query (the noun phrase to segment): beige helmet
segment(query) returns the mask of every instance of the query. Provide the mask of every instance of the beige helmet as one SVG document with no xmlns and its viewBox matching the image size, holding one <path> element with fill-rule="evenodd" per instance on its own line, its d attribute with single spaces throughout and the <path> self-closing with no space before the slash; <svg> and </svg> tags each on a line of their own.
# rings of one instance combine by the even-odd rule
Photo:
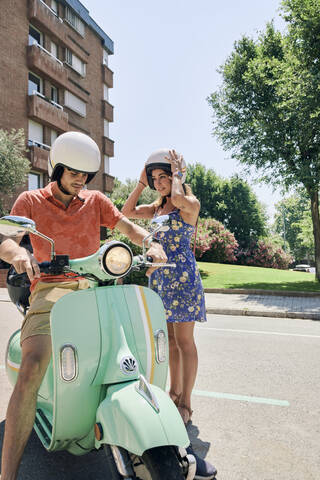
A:
<svg viewBox="0 0 320 480">
<path fill-rule="evenodd" d="M 51 181 L 60 180 L 63 172 L 63 166 L 79 172 L 87 173 L 88 177 L 85 183 L 89 183 L 98 171 L 100 167 L 101 157 L 99 147 L 93 139 L 82 133 L 73 131 L 64 133 L 55 140 L 50 150 L 48 162 L 48 171 Z"/>
<path fill-rule="evenodd" d="M 170 157 L 169 149 L 160 149 L 160 150 L 153 152 L 148 158 L 145 164 L 146 173 L 149 186 L 151 189 L 155 190 L 154 183 L 152 177 L 152 171 L 155 169 L 161 169 L 171 175 L 171 165 L 169 161 L 164 157 Z M 181 181 L 183 183 L 185 182 L 187 170 L 185 161 L 182 158 Z M 180 155 L 177 151 L 176 154 Z"/>
</svg>

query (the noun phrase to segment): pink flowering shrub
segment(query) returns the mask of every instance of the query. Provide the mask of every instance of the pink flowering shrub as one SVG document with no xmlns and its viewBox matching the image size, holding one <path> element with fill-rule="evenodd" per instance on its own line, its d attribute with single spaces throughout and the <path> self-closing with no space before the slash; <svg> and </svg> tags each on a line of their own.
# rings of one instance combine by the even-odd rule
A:
<svg viewBox="0 0 320 480">
<path fill-rule="evenodd" d="M 196 243 L 196 248 L 195 252 L 197 260 L 208 262 L 229 263 L 234 263 L 236 259 L 235 253 L 238 247 L 238 244 L 233 234 L 224 227 L 223 224 L 216 220 L 212 219 L 199 219 Z M 192 238 L 192 247 L 193 249 L 194 236 Z"/>
<path fill-rule="evenodd" d="M 290 255 L 285 252 L 282 248 L 275 245 L 270 242 L 263 240 L 259 240 L 251 244 L 252 245 L 246 250 L 239 250 L 237 253 L 237 263 L 239 264 L 253 266 L 259 266 L 269 268 L 284 269 L 288 269 L 289 265 L 292 263 L 293 259 Z"/>
</svg>

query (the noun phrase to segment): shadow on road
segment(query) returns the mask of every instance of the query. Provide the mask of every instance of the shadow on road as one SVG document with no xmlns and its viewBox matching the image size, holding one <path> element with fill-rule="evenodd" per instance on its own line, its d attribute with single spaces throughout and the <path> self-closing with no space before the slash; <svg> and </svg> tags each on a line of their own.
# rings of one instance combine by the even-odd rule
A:
<svg viewBox="0 0 320 480">
<path fill-rule="evenodd" d="M 103 450 L 95 451 L 83 456 L 74 456 L 66 452 L 58 452 L 48 453 L 44 448 L 33 430 L 26 447 L 22 460 L 17 480 L 106 480 L 108 477 L 108 473 L 104 454 Z M 5 422 L 0 422 L 0 450 L 2 453 L 2 448 Z"/>
<path fill-rule="evenodd" d="M 104 453 L 102 449 L 82 456 L 75 456 L 63 451 L 50 453 L 45 450 L 34 431 L 32 431 L 23 456 L 18 475 L 17 480 L 106 480 L 109 476 Z M 202 441 L 199 437 L 199 428 L 193 424 L 189 424 L 187 428 L 189 437 L 195 451 L 201 458 L 205 458 L 209 450 L 210 446 L 210 442 Z M 1 456 L 4 433 L 5 421 L 0 423 L 0 454 Z"/>
<path fill-rule="evenodd" d="M 191 443 L 195 451 L 200 457 L 204 459 L 206 457 L 211 445 L 210 442 L 208 442 L 204 441 L 199 438 L 199 433 L 200 433 L 199 429 L 196 424 L 190 423 L 187 426 L 187 432 Z"/>
</svg>

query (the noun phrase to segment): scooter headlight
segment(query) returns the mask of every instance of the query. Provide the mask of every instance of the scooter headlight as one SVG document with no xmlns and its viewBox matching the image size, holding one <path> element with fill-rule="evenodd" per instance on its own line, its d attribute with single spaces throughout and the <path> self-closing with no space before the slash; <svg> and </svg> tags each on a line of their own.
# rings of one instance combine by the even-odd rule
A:
<svg viewBox="0 0 320 480">
<path fill-rule="evenodd" d="M 65 381 L 69 382 L 75 379 L 77 375 L 77 365 L 76 350 L 73 345 L 64 345 L 60 351 L 60 366 L 61 378 Z"/>
<path fill-rule="evenodd" d="M 125 275 L 130 269 L 132 265 L 133 257 L 131 250 L 127 245 L 121 242 L 116 241 L 105 244 L 101 249 L 99 259 L 101 269 L 107 274 L 113 277 L 120 277 Z"/>
<path fill-rule="evenodd" d="M 166 361 L 167 355 L 167 344 L 166 335 L 164 331 L 165 330 L 157 330 L 155 334 L 156 358 L 157 363 L 162 363 Z"/>
</svg>

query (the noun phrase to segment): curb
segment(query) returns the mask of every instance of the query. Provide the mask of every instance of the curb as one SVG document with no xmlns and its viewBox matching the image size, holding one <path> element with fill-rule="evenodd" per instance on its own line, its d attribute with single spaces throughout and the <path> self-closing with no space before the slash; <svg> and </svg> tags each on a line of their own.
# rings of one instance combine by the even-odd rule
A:
<svg viewBox="0 0 320 480">
<path fill-rule="evenodd" d="M 206 313 L 209 314 L 235 315 L 244 316 L 270 317 L 277 318 L 309 319 L 308 320 L 320 321 L 320 313 L 296 312 L 288 312 L 264 311 L 260 311 L 244 309 L 228 309 L 228 310 L 221 308 L 222 309 L 216 308 L 210 308 L 210 307 L 206 309 Z"/>
<path fill-rule="evenodd" d="M 278 296 L 299 297 L 320 297 L 320 292 L 314 292 L 292 291 L 283 291 L 273 290 L 251 289 L 236 289 L 214 288 L 204 288 L 204 293 L 210 293 L 233 294 L 237 294 L 260 295 Z"/>
</svg>

